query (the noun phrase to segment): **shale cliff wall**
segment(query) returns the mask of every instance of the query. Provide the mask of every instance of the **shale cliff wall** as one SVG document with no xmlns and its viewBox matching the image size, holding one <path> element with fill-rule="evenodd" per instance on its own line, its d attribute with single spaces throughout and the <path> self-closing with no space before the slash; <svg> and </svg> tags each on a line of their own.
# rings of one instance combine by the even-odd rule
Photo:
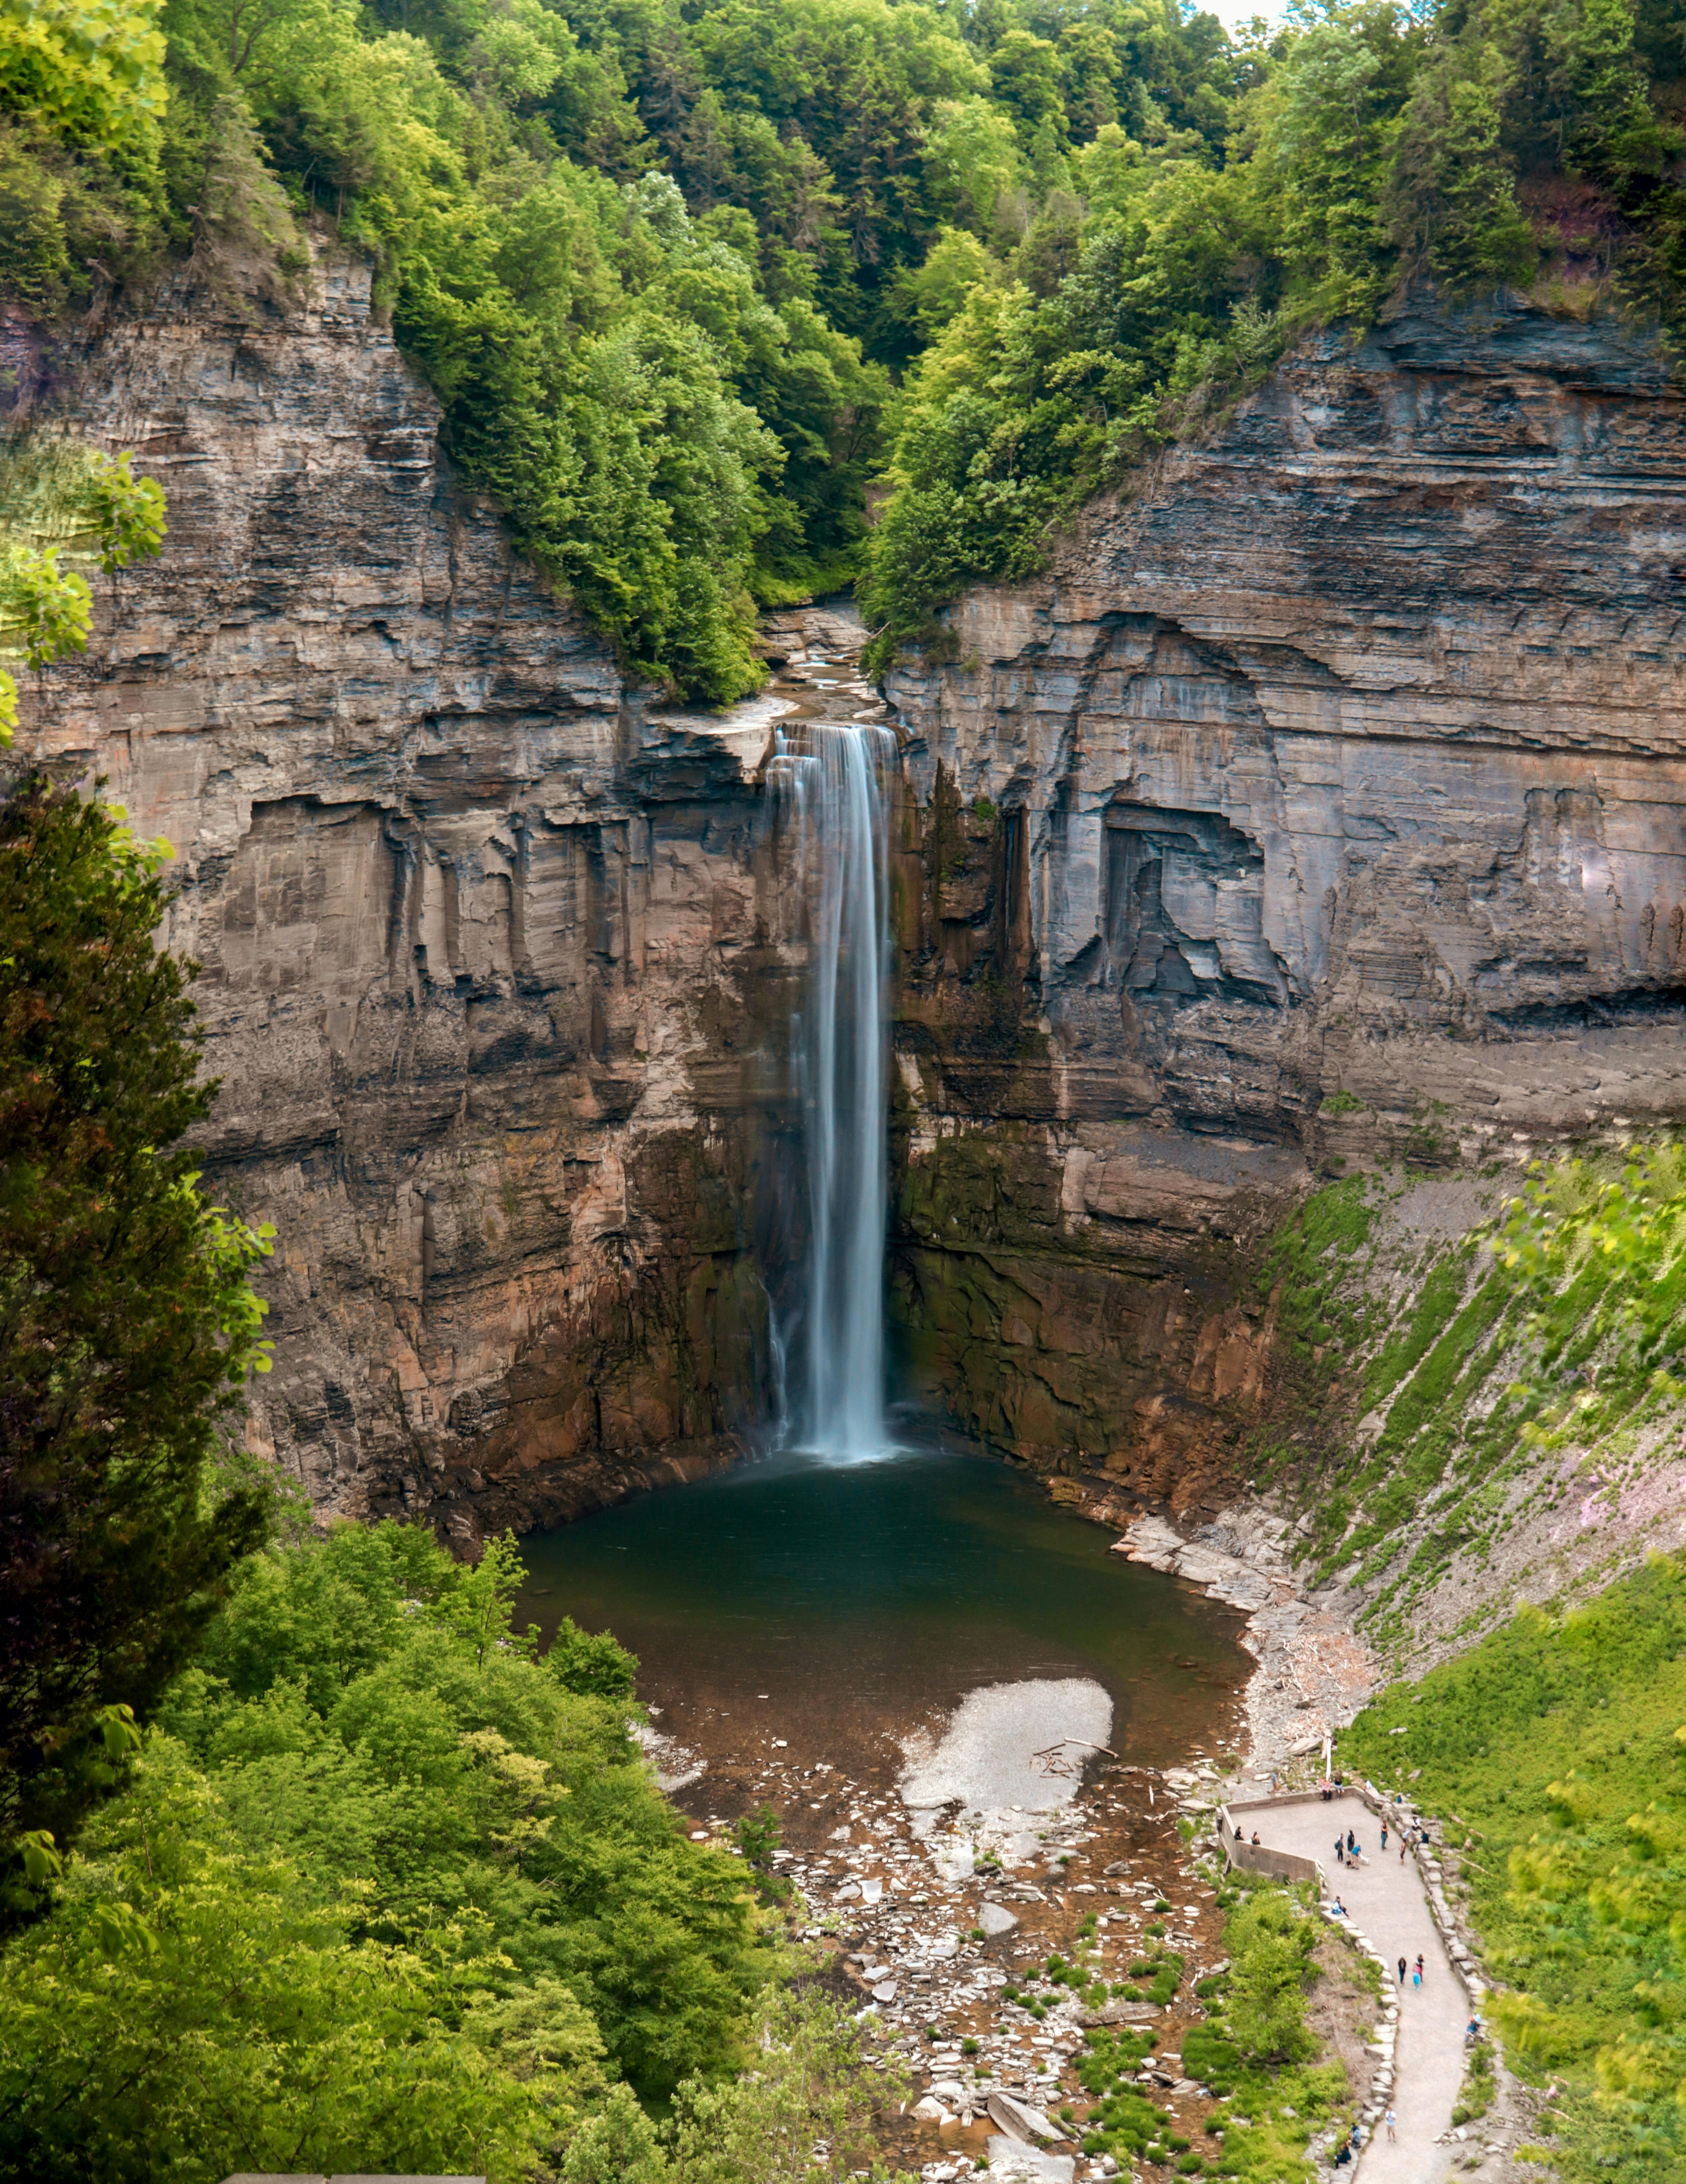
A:
<svg viewBox="0 0 1686 2184">
<path fill-rule="evenodd" d="M 1038 583 L 971 594 L 886 682 L 905 763 L 893 894 L 899 935 L 893 1307 L 907 1373 L 967 1424 L 1029 1458 L 1188 1508 L 1217 1500 L 1271 1379 L 1276 1304 L 1252 1287 L 1255 1247 L 1316 1178 L 1375 1161 L 1491 1167 L 1556 1139 L 1675 1117 L 1686 1104 L 1686 442 L 1680 399 L 1643 338 L 1521 309 L 1457 319 L 1416 300 L 1358 343 L 1319 336 L 1206 436 L 1087 511 Z M 603 644 L 508 549 L 494 512 L 455 487 L 437 448 L 437 409 L 370 313 L 367 271 L 324 260 L 313 307 L 288 319 L 177 292 L 19 376 L 83 433 L 136 452 L 170 495 L 166 553 L 101 593 L 94 644 L 27 701 L 22 748 L 71 775 L 103 773 L 141 830 L 172 839 L 181 891 L 167 938 L 199 958 L 210 1067 L 224 1082 L 205 1153 L 217 1186 L 281 1233 L 269 1283 L 278 1356 L 251 1430 L 326 1508 L 423 1514 L 459 1539 L 565 1513 L 733 1452 L 776 1408 L 766 1286 L 794 1246 L 786 1050 L 802 928 L 765 784 L 773 701 L 715 722 L 665 710 L 624 685 Z"/>
<path fill-rule="evenodd" d="M 1686 1104 L 1686 450 L 1680 395 L 1643 337 L 1520 307 L 1456 317 L 1414 297 L 1357 343 L 1332 333 L 1308 342 L 1209 435 L 1088 510 L 1038 582 L 971 593 L 944 616 L 940 644 L 899 660 L 886 682 L 915 790 L 902 841 L 895 1299 L 909 1366 L 964 1419 L 1038 1461 L 1102 1464 L 1123 1484 L 1197 1505 L 1235 1457 L 1269 1368 L 1274 1306 L 1238 1286 L 1249 1246 L 1316 1177 L 1381 1159 L 1444 1167 L 1520 1159 L 1547 1141 L 1677 1117 Z"/>
<path fill-rule="evenodd" d="M 488 1528 L 568 1513 L 730 1451 L 770 1407 L 767 1308 L 753 1231 L 782 1096 L 766 1023 L 782 1004 L 759 766 L 770 739 L 765 708 L 720 726 L 654 711 L 623 684 L 603 644 L 507 549 L 494 514 L 453 487 L 437 453 L 437 408 L 370 315 L 367 269 L 324 264 L 314 307 L 292 320 L 176 294 L 58 359 L 60 410 L 81 434 L 136 454 L 170 496 L 166 551 L 101 595 L 86 659 L 54 672 L 19 745 L 70 775 L 104 774 L 139 831 L 171 839 L 181 889 L 167 939 L 198 959 L 209 1068 L 224 1084 L 205 1145 L 216 1186 L 280 1232 L 267 1281 L 277 1366 L 259 1390 L 252 1434 L 329 1509 L 425 1514 L 467 1544 Z"/>
</svg>

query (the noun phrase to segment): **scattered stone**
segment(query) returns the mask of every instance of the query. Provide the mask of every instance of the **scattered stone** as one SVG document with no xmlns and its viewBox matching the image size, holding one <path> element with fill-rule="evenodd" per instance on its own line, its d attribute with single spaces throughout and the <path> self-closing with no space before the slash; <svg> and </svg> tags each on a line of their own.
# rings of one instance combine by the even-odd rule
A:
<svg viewBox="0 0 1686 2184">
<path fill-rule="evenodd" d="M 988 2141 L 989 2173 L 995 2177 L 1029 2179 L 1038 2184 L 1071 2184 L 1075 2175 L 1075 2159 L 1070 2156 L 1056 2156 L 1004 2136 L 992 2135 Z"/>
<path fill-rule="evenodd" d="M 1078 2020 L 1085 2029 L 1150 2022 L 1160 2014 L 1157 2006 L 1148 2003 L 1120 1999 L 1108 2002 L 1097 2010 L 1086 2011 Z"/>
<path fill-rule="evenodd" d="M 1056 2142 L 1063 2135 L 1043 2113 L 1000 2091 L 989 2092 L 985 2105 L 988 2115 L 1010 2138 L 1020 2143 L 1031 2143 L 1038 2139 Z"/>
</svg>

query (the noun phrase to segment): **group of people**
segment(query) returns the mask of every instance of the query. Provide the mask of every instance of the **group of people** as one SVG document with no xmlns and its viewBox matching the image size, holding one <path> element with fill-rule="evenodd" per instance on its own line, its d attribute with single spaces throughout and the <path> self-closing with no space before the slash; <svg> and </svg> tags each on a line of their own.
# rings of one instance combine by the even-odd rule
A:
<svg viewBox="0 0 1686 2184">
<path fill-rule="evenodd" d="M 1337 1835 L 1334 1847 L 1336 1861 L 1339 1864 L 1356 1866 L 1364 1862 L 1354 1830 L 1349 1828 L 1344 1836 Z M 1398 1837 L 1399 1860 L 1403 1864 L 1418 1838 L 1416 1829 L 1408 1827 Z M 1380 1824 L 1380 1852 L 1384 1857 L 1387 1852 L 1390 1831 L 1389 1824 L 1384 1818 Z"/>
<path fill-rule="evenodd" d="M 1397 1840 L 1400 1861 L 1404 1863 L 1419 1837 L 1419 1825 L 1406 1814 L 1406 1825 L 1397 1831 L 1385 1817 L 1380 1822 L 1380 1855 L 1386 1856 L 1391 1835 Z M 1367 1862 L 1354 1829 L 1349 1826 L 1334 1838 L 1335 1861 L 1344 1868 L 1356 1869 Z M 1349 2168 L 1363 2146 L 1365 2135 L 1362 2125 L 1354 2124 L 1350 2134 L 1333 2150 L 1333 2161 L 1336 2170 Z M 1426 1970 L 1426 1956 L 1419 1952 L 1413 1963 L 1402 1954 L 1397 1960 L 1398 1985 L 1402 1991 L 1409 1975 L 1413 1990 L 1422 1990 Z M 1332 1802 L 1344 1786 L 1338 1775 L 1326 1776 L 1320 1787 L 1323 1802 Z M 1388 2142 L 1397 2142 L 1395 2111 L 1390 2107 L 1385 2111 L 1384 2127 Z M 1350 1916 L 1339 1895 L 1335 1893 L 1330 1903 L 1331 1914 L 1343 1919 Z M 1466 2034 L 1466 2045 L 1482 2036 L 1479 2018 L 1473 2019 Z M 1239 1825 L 1234 1829 L 1237 1841 L 1243 1839 Z M 1255 1830 L 1251 1839 L 1256 1844 L 1260 1838 Z"/>
<path fill-rule="evenodd" d="M 1355 2159 L 1364 2143 L 1365 2131 L 1361 2123 L 1355 2122 L 1349 2134 L 1336 2148 L 1333 2156 L 1333 2164 L 1336 2170 L 1349 2167 Z M 1384 2126 L 1387 2141 L 1397 2143 L 1396 2118 L 1394 2110 L 1390 2105 L 1385 2112 Z"/>
</svg>

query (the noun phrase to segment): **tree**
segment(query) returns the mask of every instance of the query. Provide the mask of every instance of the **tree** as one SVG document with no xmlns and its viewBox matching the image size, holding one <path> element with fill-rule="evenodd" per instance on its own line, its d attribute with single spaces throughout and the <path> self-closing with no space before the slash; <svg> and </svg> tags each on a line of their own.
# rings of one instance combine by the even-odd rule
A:
<svg viewBox="0 0 1686 2184">
<path fill-rule="evenodd" d="M 186 1659 L 230 1569 L 263 1536 L 268 1496 L 225 1469 L 222 1431 L 249 1372 L 268 1363 L 248 1273 L 268 1238 L 207 1202 L 185 1134 L 209 1112 L 216 1085 L 197 1080 L 199 1039 L 186 988 L 195 971 L 153 944 L 168 903 L 159 846 L 136 844 L 113 812 L 32 776 L 0 810 L 0 1842 L 44 1830 L 62 1839 L 113 1776 L 96 1716 L 146 1709 Z"/>
</svg>

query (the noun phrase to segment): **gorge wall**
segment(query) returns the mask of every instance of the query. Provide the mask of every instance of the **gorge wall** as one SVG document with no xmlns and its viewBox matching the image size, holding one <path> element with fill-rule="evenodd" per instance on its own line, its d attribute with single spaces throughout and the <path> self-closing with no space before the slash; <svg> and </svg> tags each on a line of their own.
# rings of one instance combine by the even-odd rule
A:
<svg viewBox="0 0 1686 2184">
<path fill-rule="evenodd" d="M 967 1424 L 1044 1468 L 1093 1468 L 1139 1497 L 1215 1507 L 1270 1372 L 1275 1305 L 1251 1286 L 1255 1246 L 1315 1179 L 1374 1160 L 1491 1166 L 1561 1138 L 1676 1116 L 1686 1104 L 1685 442 L 1679 398 L 1642 337 L 1520 308 L 1459 319 L 1413 301 L 1359 342 L 1316 336 L 1208 432 L 1088 510 L 1036 583 L 971 593 L 886 679 L 904 752 L 893 892 L 898 939 L 892 1302 L 903 1371 Z M 626 687 L 600 641 L 509 550 L 495 512 L 453 485 L 437 447 L 437 409 L 371 315 L 366 270 L 324 261 L 312 308 L 289 319 L 175 292 L 19 375 L 97 442 L 132 448 L 170 496 L 165 554 L 100 592 L 93 645 L 26 699 L 19 752 L 108 780 L 140 831 L 171 838 L 181 891 L 167 938 L 199 959 L 209 1067 L 224 1083 L 205 1150 L 218 1188 L 280 1233 L 268 1283 L 277 1356 L 252 1433 L 328 1509 L 424 1515 L 467 1546 L 490 1528 L 557 1517 L 732 1452 L 776 1407 L 766 1280 L 789 1244 L 787 1024 L 801 955 L 766 778 L 774 703 L 700 720 Z"/>
<path fill-rule="evenodd" d="M 1413 297 L 1360 341 L 1316 336 L 1210 432 L 1087 511 L 1038 582 L 971 593 L 943 616 L 941 642 L 888 677 L 920 813 L 904 837 L 895 1300 L 910 1369 L 966 1421 L 1041 1462 L 1092 1463 L 1179 1507 L 1215 1502 L 1270 1367 L 1272 1301 L 1238 1287 L 1249 1246 L 1314 1179 L 1380 1159 L 1451 1167 L 1521 1160 L 1550 1141 L 1678 1116 L 1686 1100 L 1686 443 L 1679 396 L 1643 337 L 1520 306 L 1455 317 Z"/>
<path fill-rule="evenodd" d="M 753 1230 L 782 1086 L 757 1074 L 778 1045 L 754 1030 L 783 1004 L 758 769 L 771 734 L 754 707 L 728 733 L 645 704 L 582 621 L 508 551 L 496 514 L 453 487 L 437 448 L 437 408 L 370 314 L 368 270 L 325 263 L 312 309 L 288 320 L 179 293 L 86 338 L 58 367 L 75 429 L 136 456 L 170 497 L 165 552 L 105 588 L 88 655 L 52 675 L 18 742 L 69 775 L 103 774 L 139 833 L 170 838 L 180 890 L 167 939 L 199 960 L 208 1068 L 223 1081 L 204 1147 L 217 1189 L 280 1231 L 267 1289 L 276 1369 L 259 1388 L 252 1434 L 329 1509 L 425 1514 L 467 1544 L 487 1529 L 570 1512 L 731 1451 L 770 1407 L 767 1307 Z"/>
</svg>

